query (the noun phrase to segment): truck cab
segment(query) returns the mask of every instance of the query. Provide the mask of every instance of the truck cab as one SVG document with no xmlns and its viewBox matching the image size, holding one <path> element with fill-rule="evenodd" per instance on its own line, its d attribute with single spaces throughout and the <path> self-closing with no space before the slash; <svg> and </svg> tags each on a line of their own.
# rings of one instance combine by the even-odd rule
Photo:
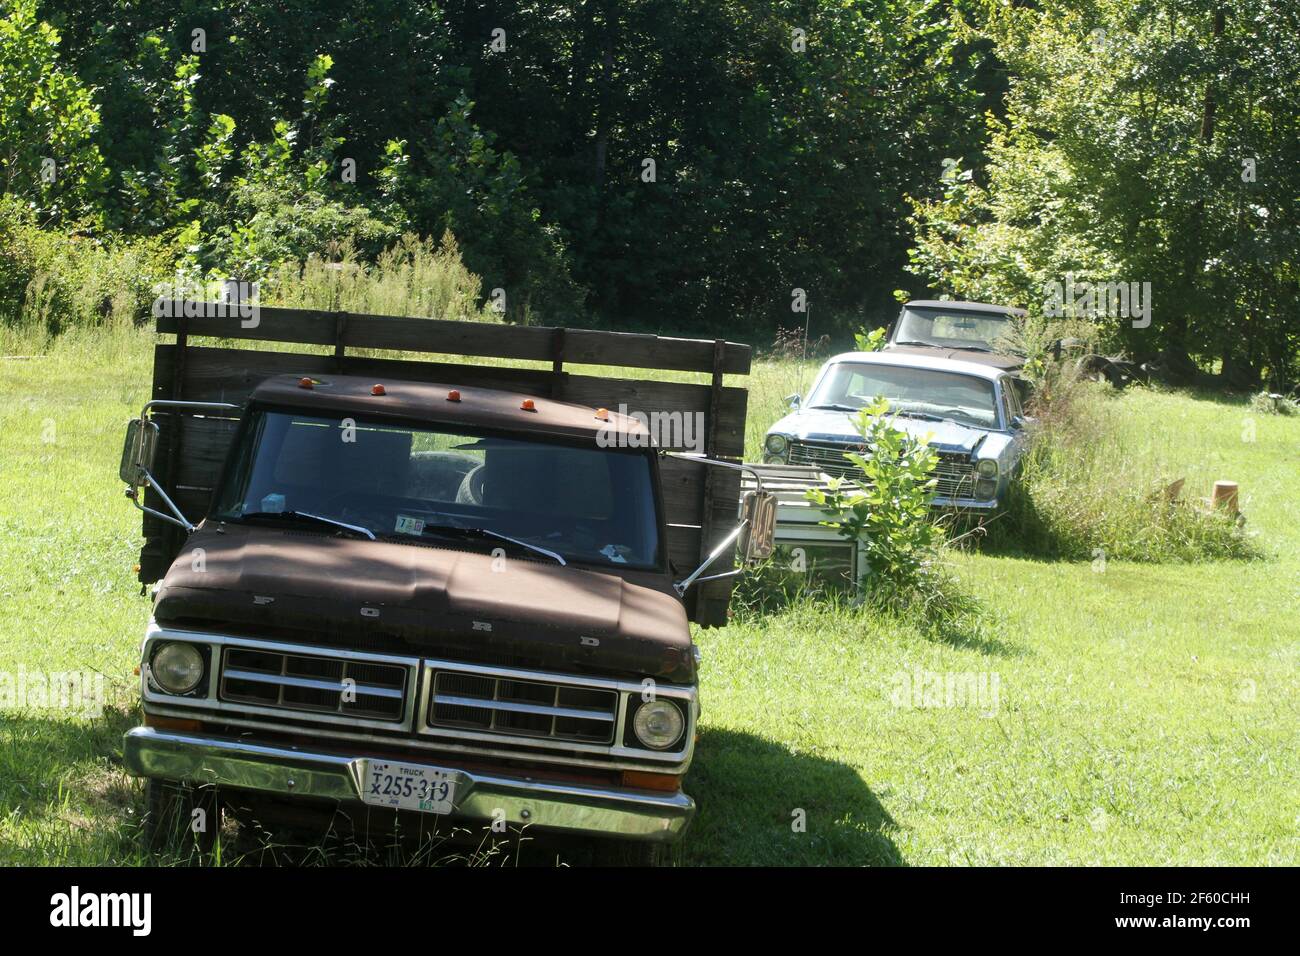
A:
<svg viewBox="0 0 1300 956">
<path fill-rule="evenodd" d="M 145 413 L 129 429 L 122 477 L 159 495 L 164 509 L 141 508 L 183 527 L 184 542 L 157 586 L 141 654 L 142 724 L 124 737 L 125 767 L 148 782 L 147 835 L 153 844 L 173 837 L 177 820 L 204 848 L 218 831 L 223 810 L 269 819 L 341 812 L 355 822 L 414 819 L 423 827 L 533 828 L 638 843 L 649 859 L 682 837 L 696 809 L 681 782 L 691 762 L 699 713 L 697 663 L 683 595 L 708 562 L 685 581 L 674 579 L 658 450 L 636 417 L 518 392 L 459 384 L 319 374 L 264 378 L 235 412 L 237 422 L 205 515 L 192 525 L 151 473 L 157 429 Z"/>
</svg>

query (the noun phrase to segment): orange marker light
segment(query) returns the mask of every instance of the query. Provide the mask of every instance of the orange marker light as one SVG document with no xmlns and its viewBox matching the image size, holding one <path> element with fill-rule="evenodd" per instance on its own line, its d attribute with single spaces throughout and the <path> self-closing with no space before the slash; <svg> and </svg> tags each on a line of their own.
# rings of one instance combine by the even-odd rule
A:
<svg viewBox="0 0 1300 956">
<path fill-rule="evenodd" d="M 535 404 L 532 399 L 524 399 L 521 403 L 520 409 L 527 411 L 536 411 Z"/>
<path fill-rule="evenodd" d="M 604 408 L 601 408 L 596 411 L 596 419 L 604 421 L 609 421 L 609 414 L 608 410 Z"/>
<path fill-rule="evenodd" d="M 305 377 L 298 382 L 298 387 L 306 389 L 313 389 L 313 382 L 311 378 Z"/>
<path fill-rule="evenodd" d="M 386 394 L 385 385 L 379 384 L 372 385 L 371 394 L 377 396 L 382 396 Z"/>
<path fill-rule="evenodd" d="M 447 398 L 448 401 L 457 402 L 461 402 L 461 394 L 459 390 L 453 389 L 448 391 Z"/>
</svg>

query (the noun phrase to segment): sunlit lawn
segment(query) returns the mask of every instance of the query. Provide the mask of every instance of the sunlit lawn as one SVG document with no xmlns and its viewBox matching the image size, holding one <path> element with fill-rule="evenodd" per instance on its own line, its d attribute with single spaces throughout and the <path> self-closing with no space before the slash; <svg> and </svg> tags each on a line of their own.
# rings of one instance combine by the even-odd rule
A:
<svg viewBox="0 0 1300 956">
<path fill-rule="evenodd" d="M 1243 441 L 1246 406 L 1174 394 L 1136 392 L 1116 399 L 1112 409 L 1131 452 L 1187 476 L 1188 493 L 1207 496 L 1214 477 L 1240 481 L 1250 528 L 1269 557 L 1259 562 L 1149 565 L 1047 562 L 982 554 L 955 557 L 956 571 L 981 610 L 939 634 L 853 612 L 805 607 L 698 635 L 703 651 L 703 734 L 687 788 L 702 806 L 684 852 L 685 863 L 1069 864 L 1296 863 L 1300 820 L 1298 691 L 1300 579 L 1300 418 L 1254 417 L 1254 441 Z M 149 382 L 150 336 L 127 334 L 66 341 L 47 354 L 0 359 L 0 672 L 77 670 L 102 673 L 110 710 L 96 721 L 56 711 L 5 712 L 0 723 L 0 863 L 139 863 L 134 837 L 142 789 L 119 769 L 120 734 L 136 718 L 135 657 L 149 607 L 133 577 L 140 523 L 115 477 L 123 422 L 141 406 Z M 760 361 L 751 380 L 750 453 L 788 394 L 807 386 L 809 366 Z M 973 706 L 921 706 L 898 692 L 903 674 L 978 677 L 998 692 Z"/>
</svg>

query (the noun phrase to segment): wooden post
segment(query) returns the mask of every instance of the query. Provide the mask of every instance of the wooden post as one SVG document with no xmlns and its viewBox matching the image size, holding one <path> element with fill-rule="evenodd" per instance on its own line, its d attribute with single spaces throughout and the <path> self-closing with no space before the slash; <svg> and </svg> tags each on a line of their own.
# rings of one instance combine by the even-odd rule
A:
<svg viewBox="0 0 1300 956">
<path fill-rule="evenodd" d="M 348 313 L 341 311 L 336 314 L 335 323 L 334 362 L 338 374 L 344 374 L 345 350 L 344 338 L 346 333 Z"/>
<path fill-rule="evenodd" d="M 1235 481 L 1221 480 L 1215 482 L 1213 487 L 1212 504 L 1214 508 L 1225 508 L 1231 514 L 1235 515 L 1239 512 L 1238 495 L 1238 485 Z"/>
</svg>

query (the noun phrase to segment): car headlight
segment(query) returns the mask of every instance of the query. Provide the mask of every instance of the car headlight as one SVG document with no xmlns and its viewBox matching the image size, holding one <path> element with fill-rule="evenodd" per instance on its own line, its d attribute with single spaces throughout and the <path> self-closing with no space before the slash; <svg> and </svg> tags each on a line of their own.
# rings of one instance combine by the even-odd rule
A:
<svg viewBox="0 0 1300 956">
<path fill-rule="evenodd" d="M 771 433 L 766 436 L 765 443 L 766 451 L 772 455 L 783 456 L 787 451 L 789 442 L 787 437 L 779 433 Z"/>
<path fill-rule="evenodd" d="M 983 478 L 993 478 L 997 476 L 999 470 L 997 461 L 992 459 L 985 459 L 978 462 L 976 466 L 976 471 L 979 476 Z"/>
<path fill-rule="evenodd" d="M 192 645 L 184 643 L 166 643 L 155 652 L 150 667 L 150 674 L 153 680 L 160 688 L 168 693 L 178 695 L 186 694 L 194 690 L 202 680 L 205 668 L 203 656 L 197 648 Z"/>
<path fill-rule="evenodd" d="M 633 720 L 633 729 L 637 738 L 644 746 L 656 750 L 666 750 L 680 739 L 685 723 L 682 711 L 674 704 L 663 699 L 644 703 L 636 710 Z"/>
</svg>

